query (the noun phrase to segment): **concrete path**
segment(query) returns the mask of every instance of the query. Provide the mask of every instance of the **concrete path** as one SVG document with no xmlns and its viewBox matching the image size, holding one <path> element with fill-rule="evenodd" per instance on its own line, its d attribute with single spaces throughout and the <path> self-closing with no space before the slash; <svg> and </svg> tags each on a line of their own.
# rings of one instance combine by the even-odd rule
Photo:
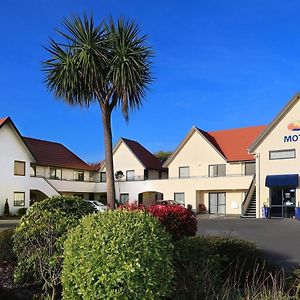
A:
<svg viewBox="0 0 300 300">
<path fill-rule="evenodd" d="M 270 257 L 272 259 L 286 268 L 298 267 L 300 263 L 300 222 L 294 219 L 243 219 L 235 217 L 215 218 L 203 217 L 201 216 L 198 220 L 198 234 L 205 235 L 226 235 L 255 242 L 257 246 L 263 249 Z"/>
<path fill-rule="evenodd" d="M 15 228 L 19 222 L 21 220 L 17 219 L 9 219 L 5 220 L 0 220 L 0 231 L 2 231 L 6 229 L 13 228 Z"/>
</svg>

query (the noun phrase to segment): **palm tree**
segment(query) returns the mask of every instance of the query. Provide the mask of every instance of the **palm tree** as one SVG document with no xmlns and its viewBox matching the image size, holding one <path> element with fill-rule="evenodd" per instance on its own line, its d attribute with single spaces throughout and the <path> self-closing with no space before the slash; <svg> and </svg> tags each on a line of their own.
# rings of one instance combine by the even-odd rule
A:
<svg viewBox="0 0 300 300">
<path fill-rule="evenodd" d="M 63 41 L 59 43 L 50 38 L 49 46 L 45 48 L 52 57 L 48 60 L 43 62 L 43 70 L 46 76 L 45 81 L 48 88 L 58 98 L 71 105 L 78 105 L 82 107 L 87 107 L 94 102 L 98 103 L 101 109 L 104 132 L 105 158 L 107 177 L 107 196 L 109 205 L 113 210 L 115 201 L 115 193 L 112 146 L 111 114 L 115 108 L 121 107 L 124 118 L 128 121 L 129 110 L 139 109 L 149 85 L 152 81 L 151 67 L 152 49 L 146 45 L 147 39 L 146 35 L 141 35 L 138 26 L 133 22 L 121 18 L 116 22 L 111 18 L 103 22 L 99 25 L 95 25 L 93 17 L 84 16 L 83 18 L 75 17 L 71 20 L 63 20 L 64 31 L 58 31 Z"/>
</svg>

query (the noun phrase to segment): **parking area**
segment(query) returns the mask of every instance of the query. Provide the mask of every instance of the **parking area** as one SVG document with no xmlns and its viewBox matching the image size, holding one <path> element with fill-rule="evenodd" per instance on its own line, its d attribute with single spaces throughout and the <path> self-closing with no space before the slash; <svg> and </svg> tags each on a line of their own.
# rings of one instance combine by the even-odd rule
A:
<svg viewBox="0 0 300 300">
<path fill-rule="evenodd" d="M 225 235 L 242 239 L 254 242 L 267 253 L 270 258 L 279 263 L 286 268 L 291 268 L 299 266 L 300 262 L 300 222 L 294 219 L 242 219 L 238 217 L 229 216 L 227 217 L 204 217 L 200 216 L 198 219 L 198 234 L 205 235 Z"/>
<path fill-rule="evenodd" d="M 20 220 L 18 219 L 0 219 L 0 231 L 6 230 L 7 229 L 16 227 Z"/>
</svg>

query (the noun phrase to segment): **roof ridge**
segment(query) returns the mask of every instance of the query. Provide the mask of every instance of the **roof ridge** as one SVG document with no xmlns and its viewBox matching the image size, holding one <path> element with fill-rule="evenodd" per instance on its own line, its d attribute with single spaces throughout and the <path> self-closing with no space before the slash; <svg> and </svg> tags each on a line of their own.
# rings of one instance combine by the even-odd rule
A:
<svg viewBox="0 0 300 300">
<path fill-rule="evenodd" d="M 65 147 L 67 146 L 64 146 L 65 145 L 59 142 L 56 142 L 43 139 L 36 138 L 24 136 L 21 136 L 26 139 L 30 139 L 39 141 L 51 143 L 58 144 L 63 146 Z"/>
<path fill-rule="evenodd" d="M 217 130 L 207 131 L 206 132 L 210 134 L 211 133 L 226 131 L 230 131 L 239 130 L 251 128 L 265 127 L 269 125 L 263 124 L 261 125 L 248 126 L 242 127 L 237 127 L 233 128 L 221 129 Z"/>
</svg>

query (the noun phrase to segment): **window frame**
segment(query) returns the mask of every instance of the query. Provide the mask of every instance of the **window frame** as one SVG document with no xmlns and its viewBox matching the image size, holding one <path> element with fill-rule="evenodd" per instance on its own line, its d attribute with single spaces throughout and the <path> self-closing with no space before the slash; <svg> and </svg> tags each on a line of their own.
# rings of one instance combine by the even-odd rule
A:
<svg viewBox="0 0 300 300">
<path fill-rule="evenodd" d="M 74 179 L 75 181 L 84 182 L 84 178 L 85 176 L 84 171 L 80 170 L 74 170 Z M 82 174 L 82 179 L 81 177 Z"/>
<path fill-rule="evenodd" d="M 185 207 L 185 193 L 183 192 L 174 192 L 174 202 L 177 204 L 184 205 Z M 176 199 L 176 195 L 183 195 L 183 201 L 184 199 L 183 203 L 181 202 L 177 202 Z"/>
<path fill-rule="evenodd" d="M 50 167 L 49 175 L 49 179 L 54 180 L 62 180 L 62 169 L 60 168 Z M 52 175 L 51 177 L 51 170 L 55 170 L 55 174 L 54 178 Z M 60 170 L 60 178 L 57 174 L 57 171 Z"/>
<path fill-rule="evenodd" d="M 26 163 L 25 161 L 15 160 L 14 161 L 14 175 L 17 176 L 26 176 Z M 23 165 L 23 169 L 24 173 L 23 171 L 24 174 L 17 174 L 16 171 L 16 163 L 20 163 Z"/>
<path fill-rule="evenodd" d="M 100 172 L 100 182 L 106 182 L 107 181 L 106 172 Z M 105 176 L 105 180 L 103 180 L 103 174 Z"/>
<path fill-rule="evenodd" d="M 135 181 L 135 170 L 126 170 L 126 181 Z M 134 175 L 132 179 L 129 179 L 128 176 L 128 172 L 133 172 L 133 176 Z"/>
<path fill-rule="evenodd" d="M 179 170 L 179 178 L 189 178 L 190 176 L 190 167 L 188 166 L 180 166 L 178 170 Z M 181 170 L 183 169 L 187 169 L 188 171 L 188 175 L 186 176 L 181 176 Z"/>
<path fill-rule="evenodd" d="M 119 202 L 121 203 L 118 203 L 122 205 L 126 204 L 127 201 L 128 203 L 129 199 L 129 193 L 120 193 Z M 121 201 L 122 196 L 127 196 L 128 197 L 126 201 L 125 202 Z"/>
<path fill-rule="evenodd" d="M 290 159 L 295 159 L 296 157 L 296 150 L 294 147 L 293 149 L 289 149 L 275 150 L 270 150 L 269 153 L 269 160 L 275 160 Z M 275 158 L 271 158 L 271 156 L 273 153 L 288 152 L 290 151 L 294 153 L 294 156 L 292 157 L 285 157 Z"/>
<path fill-rule="evenodd" d="M 208 177 L 212 178 L 219 177 L 225 177 L 227 175 L 226 170 L 226 163 L 224 164 L 214 164 L 208 165 Z M 219 175 L 219 166 L 223 166 L 225 167 L 224 171 L 225 169 L 225 174 L 223 175 Z M 210 172 L 211 167 L 216 167 L 217 169 L 217 173 L 216 171 L 217 175 L 216 176 L 212 176 L 211 171 Z"/>
<path fill-rule="evenodd" d="M 244 165 L 244 175 L 250 175 L 248 176 L 252 175 L 255 175 L 256 173 L 256 165 L 255 161 L 253 162 L 245 162 Z M 248 174 L 247 172 L 247 168 L 246 166 L 249 165 L 254 165 L 254 173 Z"/>
<path fill-rule="evenodd" d="M 14 197 L 13 201 L 14 207 L 24 207 L 25 205 L 25 192 L 15 191 L 14 193 Z M 22 194 L 24 198 L 23 200 L 23 204 L 19 205 L 16 205 L 16 200 L 15 198 L 16 194 Z"/>
</svg>

